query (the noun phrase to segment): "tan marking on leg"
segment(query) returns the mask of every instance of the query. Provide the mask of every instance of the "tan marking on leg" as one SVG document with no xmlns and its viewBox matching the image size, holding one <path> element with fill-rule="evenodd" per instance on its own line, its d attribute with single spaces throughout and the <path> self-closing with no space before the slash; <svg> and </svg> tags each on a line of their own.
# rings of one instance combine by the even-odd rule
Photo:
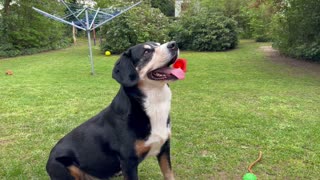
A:
<svg viewBox="0 0 320 180">
<path fill-rule="evenodd" d="M 141 140 L 137 140 L 135 143 L 136 156 L 137 155 L 139 157 L 143 157 L 141 156 L 145 155 L 150 151 L 151 147 L 149 146 L 145 146 L 145 141 Z"/>
<path fill-rule="evenodd" d="M 73 165 L 68 167 L 70 173 L 75 179 L 76 180 L 99 180 L 99 179 L 88 174 L 84 172 L 80 169 L 77 167 Z"/>
<path fill-rule="evenodd" d="M 70 173 L 75 179 L 76 180 L 84 180 L 84 172 L 82 172 L 78 167 L 71 165 L 73 166 L 69 166 L 68 168 Z"/>
<path fill-rule="evenodd" d="M 173 180 L 175 179 L 174 176 L 173 172 L 170 167 L 168 160 L 167 155 L 166 156 L 165 154 L 161 156 L 159 162 L 159 164 L 160 168 L 165 180 Z"/>
</svg>

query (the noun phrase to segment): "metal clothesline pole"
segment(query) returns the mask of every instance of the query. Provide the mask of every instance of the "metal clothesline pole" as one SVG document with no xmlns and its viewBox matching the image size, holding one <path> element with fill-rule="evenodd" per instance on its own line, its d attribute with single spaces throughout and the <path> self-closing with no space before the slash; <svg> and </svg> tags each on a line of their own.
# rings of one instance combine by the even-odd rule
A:
<svg viewBox="0 0 320 180">
<path fill-rule="evenodd" d="M 91 38 L 90 31 L 89 18 L 88 11 L 86 8 L 85 12 L 86 18 L 87 31 L 86 29 L 88 39 L 89 51 L 89 55 L 91 66 L 91 74 L 94 75 L 94 64 L 92 52 Z M 94 23 L 94 18 L 93 21 Z"/>
</svg>

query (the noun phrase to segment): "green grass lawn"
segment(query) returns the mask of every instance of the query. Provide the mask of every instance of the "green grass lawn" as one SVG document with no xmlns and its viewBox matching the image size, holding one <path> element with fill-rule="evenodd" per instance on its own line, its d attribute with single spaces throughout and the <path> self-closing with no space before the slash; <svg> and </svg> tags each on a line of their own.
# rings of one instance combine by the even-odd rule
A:
<svg viewBox="0 0 320 180">
<path fill-rule="evenodd" d="M 172 142 L 172 161 L 176 179 L 240 179 L 246 172 L 247 166 L 256 159 L 260 150 L 263 152 L 263 160 L 256 165 L 253 170 L 259 179 L 318 179 L 320 175 L 320 78 L 306 70 L 275 63 L 267 60 L 259 49 L 262 44 L 251 41 L 242 41 L 236 51 L 203 53 L 195 52 L 182 52 L 180 56 L 188 59 L 188 72 L 185 80 L 170 84 L 173 94 L 171 117 L 173 129 Z M 83 43 L 75 47 L 34 55 L 0 60 L 0 179 L 46 179 L 45 164 L 50 151 L 57 141 L 68 132 L 107 106 L 115 95 L 119 86 L 111 77 L 111 71 L 114 63 L 118 56 L 107 57 L 100 54 L 97 46 L 94 50 L 96 75 L 91 77 L 87 46 Z M 143 162 L 139 167 L 140 179 L 162 179 L 160 170 L 155 159 L 151 158 Z M 4 74 L 7 69 L 11 69 L 15 74 L 9 77 Z"/>
</svg>

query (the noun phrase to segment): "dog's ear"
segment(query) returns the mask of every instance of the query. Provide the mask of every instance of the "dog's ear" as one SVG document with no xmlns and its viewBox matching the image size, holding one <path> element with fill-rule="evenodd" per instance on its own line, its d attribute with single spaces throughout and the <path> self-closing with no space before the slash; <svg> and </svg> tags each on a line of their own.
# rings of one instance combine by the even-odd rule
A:
<svg viewBox="0 0 320 180">
<path fill-rule="evenodd" d="M 131 87 L 137 84 L 139 80 L 139 76 L 137 71 L 135 68 L 131 59 L 131 51 L 129 50 L 125 52 L 124 52 L 116 63 L 113 69 L 112 77 L 118 82 L 122 85 L 126 87 Z"/>
</svg>

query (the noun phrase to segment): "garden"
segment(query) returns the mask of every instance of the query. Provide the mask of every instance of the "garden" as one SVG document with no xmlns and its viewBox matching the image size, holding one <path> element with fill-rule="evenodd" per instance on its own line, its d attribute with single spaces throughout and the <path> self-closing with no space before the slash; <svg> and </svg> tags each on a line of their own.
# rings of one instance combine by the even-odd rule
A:
<svg viewBox="0 0 320 180">
<path fill-rule="evenodd" d="M 169 84 L 173 94 L 171 107 L 172 134 L 171 143 L 172 165 L 176 179 L 240 179 L 247 171 L 248 165 L 257 158 L 259 151 L 263 151 L 263 158 L 253 168 L 254 174 L 260 179 L 317 179 L 320 174 L 320 129 L 320 112 L 318 106 L 320 102 L 319 45 L 319 13 L 320 5 L 314 0 L 306 2 L 298 0 L 282 1 L 283 0 L 245 1 L 238 0 L 213 2 L 208 0 L 189 3 L 181 17 L 173 17 L 172 8 L 162 5 L 160 0 L 144 3 L 110 22 L 97 31 L 97 35 L 102 41 L 92 48 L 96 75 L 90 75 L 90 63 L 88 59 L 88 48 L 85 34 L 79 30 L 77 44 L 72 44 L 71 28 L 50 20 L 32 11 L 31 7 L 37 5 L 47 11 L 51 9 L 62 13 L 66 10 L 52 1 L 45 1 L 38 3 L 34 0 L 24 0 L 14 1 L 6 0 L 2 3 L 0 31 L 1 35 L 0 56 L 0 136 L 0 179 L 48 179 L 45 167 L 50 151 L 59 139 L 76 127 L 108 106 L 119 89 L 119 85 L 112 77 L 112 69 L 121 52 L 135 44 L 148 41 L 165 42 L 175 38 L 181 48 L 180 57 L 188 59 L 188 69 L 185 80 Z M 139 179 L 162 179 L 161 171 L 155 158 L 149 158 L 139 166 Z M 97 7 L 107 7 L 112 2 L 118 6 L 127 5 L 129 1 L 106 1 L 95 0 Z M 113 54 L 108 57 L 103 53 L 107 50 Z M 67 1 L 69 3 L 82 4 L 78 1 Z M 8 70 L 12 71 L 12 75 L 5 75 Z M 309 14 L 302 14 L 306 11 L 313 12 Z M 28 17 L 28 24 L 24 18 Z"/>
</svg>

